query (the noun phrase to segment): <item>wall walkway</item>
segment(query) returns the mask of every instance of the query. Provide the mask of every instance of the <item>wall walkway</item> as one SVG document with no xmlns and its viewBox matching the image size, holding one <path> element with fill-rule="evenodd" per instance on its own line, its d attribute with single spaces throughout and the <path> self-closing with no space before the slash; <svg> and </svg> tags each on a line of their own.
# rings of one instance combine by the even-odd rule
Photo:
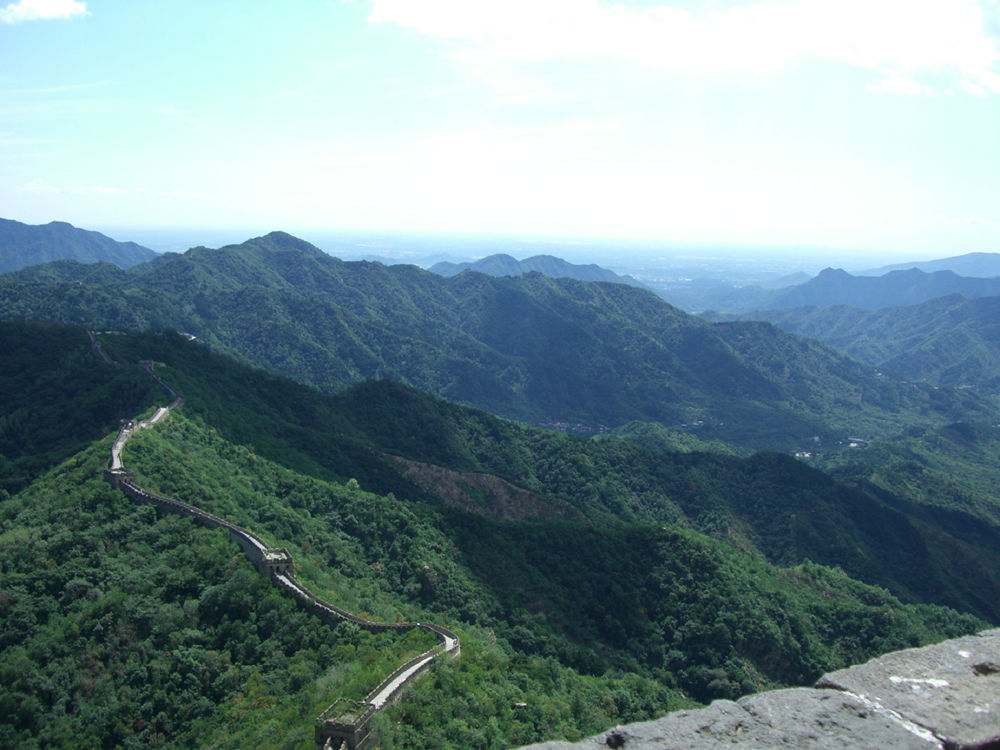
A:
<svg viewBox="0 0 1000 750">
<path fill-rule="evenodd" d="M 295 579 L 293 559 L 286 548 L 272 548 L 252 532 L 192 505 L 147 491 L 138 486 L 132 473 L 124 467 L 122 453 L 128 441 L 138 430 L 151 428 L 183 403 L 183 398 L 156 374 L 153 362 L 144 362 L 139 365 L 175 398 L 169 407 L 160 407 L 149 420 L 124 422 L 112 447 L 109 464 L 104 473 L 105 480 L 137 502 L 150 504 L 165 512 L 186 515 L 205 527 L 225 529 L 259 571 L 327 625 L 334 626 L 345 620 L 373 632 L 391 630 L 404 632 L 416 629 L 423 629 L 436 635 L 440 642 L 435 647 L 407 661 L 391 673 L 361 701 L 338 699 L 317 718 L 315 732 L 317 744 L 325 749 L 364 750 L 370 738 L 370 719 L 376 712 L 397 699 L 405 686 L 443 657 L 457 658 L 460 653 L 459 637 L 446 628 L 428 623 L 385 623 L 368 620 L 321 599 Z M 95 351 L 106 361 L 111 362 L 94 335 L 89 331 Z"/>
</svg>

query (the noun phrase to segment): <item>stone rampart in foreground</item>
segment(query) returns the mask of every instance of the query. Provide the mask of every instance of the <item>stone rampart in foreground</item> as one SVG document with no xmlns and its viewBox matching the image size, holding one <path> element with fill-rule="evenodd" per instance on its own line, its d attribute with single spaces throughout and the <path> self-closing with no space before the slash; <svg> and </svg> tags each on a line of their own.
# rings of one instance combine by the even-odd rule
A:
<svg viewBox="0 0 1000 750">
<path fill-rule="evenodd" d="M 703 750 L 725 747 L 749 750 L 772 748 L 867 750 L 871 748 L 899 748 L 905 750 L 1000 750 L 1000 628 L 930 646 L 889 653 L 866 663 L 824 675 L 813 688 L 793 688 L 750 695 L 735 701 L 719 700 L 702 709 L 674 712 L 660 719 L 621 726 L 577 743 L 549 742 L 531 745 L 522 750 L 593 750 L 602 746 L 630 750 Z"/>
</svg>

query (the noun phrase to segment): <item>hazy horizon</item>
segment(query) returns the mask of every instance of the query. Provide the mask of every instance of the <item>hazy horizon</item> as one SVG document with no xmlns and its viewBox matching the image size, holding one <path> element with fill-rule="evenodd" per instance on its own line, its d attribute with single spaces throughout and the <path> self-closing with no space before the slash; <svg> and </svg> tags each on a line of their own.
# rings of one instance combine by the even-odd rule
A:
<svg viewBox="0 0 1000 750">
<path fill-rule="evenodd" d="M 827 266 L 858 272 L 896 263 L 917 262 L 948 257 L 953 253 L 878 253 L 830 248 L 808 248 L 708 242 L 693 243 L 605 238 L 585 238 L 422 232 L 332 231 L 278 228 L 260 228 L 103 226 L 81 228 L 99 231 L 118 241 L 132 241 L 158 252 L 183 252 L 199 245 L 214 248 L 235 244 L 275 231 L 282 231 L 309 242 L 325 252 L 345 260 L 376 259 L 389 263 L 412 263 L 427 267 L 438 261 L 469 262 L 500 253 L 510 255 L 519 260 L 538 255 L 551 255 L 576 264 L 595 264 L 625 273 L 645 271 L 650 274 L 671 269 L 690 272 L 700 267 L 720 278 L 723 271 L 734 277 L 770 273 L 776 275 L 803 272 L 815 274 Z"/>
<path fill-rule="evenodd" d="M 160 2 L 97 3 L 78 0 L 14 0 L 0 8 L 1 203 L 7 216 L 31 224 L 63 219 L 79 226 L 264 226 L 296 233 L 416 233 L 597 238 L 676 245 L 790 248 L 825 256 L 826 250 L 904 260 L 1000 250 L 1000 4 L 995 0 L 780 0 L 627 0 L 304 0 L 295 4 Z"/>
</svg>

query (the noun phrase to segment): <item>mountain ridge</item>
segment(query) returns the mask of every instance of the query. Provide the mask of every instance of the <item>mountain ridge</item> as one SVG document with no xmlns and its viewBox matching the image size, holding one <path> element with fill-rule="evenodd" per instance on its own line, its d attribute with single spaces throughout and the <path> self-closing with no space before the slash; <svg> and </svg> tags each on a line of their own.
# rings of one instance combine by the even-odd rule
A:
<svg viewBox="0 0 1000 750">
<path fill-rule="evenodd" d="M 626 285 L 549 278 L 536 273 L 517 277 L 494 277 L 468 272 L 448 279 L 413 266 L 341 261 L 285 234 L 277 233 L 215 250 L 197 247 L 181 255 L 164 256 L 111 278 L 78 284 L 66 278 L 26 280 L 16 273 L 0 277 L 0 317 L 45 317 L 107 329 L 161 327 L 184 331 L 246 360 L 332 391 L 365 378 L 393 378 L 447 398 L 529 422 L 565 422 L 614 427 L 638 419 L 676 426 L 696 423 L 709 438 L 726 435 L 753 446 L 789 448 L 817 434 L 833 439 L 840 430 L 889 430 L 899 408 L 926 410 L 925 397 L 944 421 L 953 421 L 963 409 L 990 410 L 986 403 L 975 406 L 971 394 L 929 392 L 917 402 L 908 386 L 887 381 L 829 348 L 802 340 L 760 323 L 711 324 L 673 308 L 651 292 Z"/>
<path fill-rule="evenodd" d="M 876 277 L 852 275 L 841 269 L 827 268 L 811 280 L 801 285 L 776 292 L 769 296 L 765 305 L 767 309 L 812 306 L 846 305 L 866 309 L 875 309 L 915 304 L 958 292 L 968 297 L 1000 296 L 1000 278 L 985 278 L 963 277 L 950 270 L 938 270 L 929 273 L 915 268 L 891 271 L 885 275 Z"/>
<path fill-rule="evenodd" d="M 797 335 L 822 340 L 856 360 L 912 380 L 950 387 L 974 387 L 986 393 L 997 393 L 1000 389 L 1000 297 L 980 297 L 968 299 L 957 292 L 909 306 L 867 310 L 846 306 L 794 308 L 753 312 L 744 317 L 768 322 Z"/>
<path fill-rule="evenodd" d="M 518 260 L 509 254 L 499 253 L 471 262 L 463 262 L 459 263 L 444 261 L 435 264 L 428 269 L 440 275 L 450 277 L 468 270 L 479 272 L 492 276 L 516 276 L 533 272 L 537 272 L 553 278 L 571 278 L 584 281 L 602 281 L 644 287 L 642 283 L 630 276 L 623 276 L 595 264 L 573 264 L 552 255 L 538 255 Z"/>
<path fill-rule="evenodd" d="M 588 731 L 684 704 L 677 686 L 702 699 L 737 695 L 764 685 L 798 683 L 880 651 L 981 629 L 981 619 L 932 605 L 903 604 L 885 590 L 852 580 L 843 571 L 808 562 L 782 569 L 738 545 L 743 519 L 726 517 L 726 501 L 776 503 L 772 487 L 786 469 L 805 477 L 785 495 L 798 502 L 804 532 L 833 483 L 789 458 L 763 454 L 751 460 L 657 453 L 609 439 L 587 440 L 523 427 L 387 382 L 363 383 L 334 397 L 247 367 L 173 333 L 147 332 L 134 335 L 98 334 L 102 346 L 118 362 L 157 361 L 159 375 L 185 396 L 182 410 L 130 440 L 127 463 L 142 486 L 199 507 L 290 548 L 305 580 L 384 620 L 453 621 L 463 640 L 463 659 L 418 682 L 375 730 L 402 748 L 481 746 L 487 729 L 501 746 Z M 113 737 L 117 742 L 191 744 L 193 738 L 221 747 L 262 746 L 279 740 L 300 749 L 314 742 L 309 726 L 330 695 L 370 690 L 369 673 L 385 660 L 386 645 L 345 627 L 321 634 L 263 582 L 223 535 L 134 505 L 100 480 L 113 435 L 84 447 L 0 505 L 0 560 L 4 567 L 0 702 L 10 707 L 0 738 L 24 746 Z M 551 495 L 577 509 L 586 519 L 498 520 L 441 502 L 390 475 L 388 454 L 512 477 L 543 501 Z M 694 503 L 705 535 L 674 515 L 677 500 Z M 70 380 L 49 406 L 68 412 L 79 394 Z M 104 369 L 85 337 L 77 337 L 74 353 Z M 47 328 L 28 326 L 34 347 L 50 342 Z M 749 520 L 767 516 L 748 506 Z M 875 524 L 892 534 L 897 524 Z"/>
<path fill-rule="evenodd" d="M 927 272 L 942 270 L 950 270 L 959 275 L 969 277 L 991 277 L 1000 276 L 1000 253 L 992 252 L 973 252 L 960 255 L 925 261 L 915 261 L 892 264 L 862 272 L 858 275 L 883 275 L 891 271 L 914 268 Z"/>
<path fill-rule="evenodd" d="M 0 273 L 59 260 L 73 260 L 83 263 L 107 262 L 122 268 L 128 268 L 156 257 L 156 252 L 133 242 L 118 242 L 96 231 L 80 229 L 66 222 L 54 221 L 44 225 L 30 225 L 7 219 L 0 219 Z"/>
</svg>

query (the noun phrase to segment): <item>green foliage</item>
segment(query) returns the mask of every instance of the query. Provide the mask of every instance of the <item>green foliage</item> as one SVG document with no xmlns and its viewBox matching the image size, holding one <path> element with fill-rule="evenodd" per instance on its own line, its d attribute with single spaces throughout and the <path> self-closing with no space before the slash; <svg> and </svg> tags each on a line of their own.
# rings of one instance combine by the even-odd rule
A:
<svg viewBox="0 0 1000 750">
<path fill-rule="evenodd" d="M 584 519 L 597 525 L 625 521 L 682 523 L 784 566 L 808 560 L 843 568 L 852 577 L 886 587 L 906 601 L 947 604 L 995 621 L 1000 617 L 1000 531 L 957 505 L 949 515 L 931 514 L 907 492 L 887 492 L 870 484 L 842 484 L 792 458 L 774 453 L 743 457 L 695 452 L 682 454 L 661 450 L 658 438 L 647 441 L 647 447 L 608 438 L 588 440 L 527 428 L 388 382 L 365 382 L 334 397 L 321 397 L 311 389 L 211 356 L 205 348 L 168 334 L 147 334 L 140 337 L 104 336 L 105 346 L 123 361 L 154 358 L 167 362 L 161 370 L 186 395 L 186 409 L 210 420 L 228 440 L 251 445 L 254 450 L 289 467 L 326 479 L 356 479 L 365 490 L 438 503 L 434 486 L 405 477 L 385 453 L 455 470 L 494 474 L 537 495 L 538 516 Z M 972 494 L 990 504 L 990 442 L 985 442 L 978 456 L 985 473 Z M 946 464 L 938 474 L 963 470 L 960 465 Z"/>
<path fill-rule="evenodd" d="M 914 428 L 901 435 L 862 446 L 818 455 L 817 462 L 836 476 L 852 481 L 866 480 L 877 486 L 922 504 L 970 515 L 990 524 L 1000 525 L 1000 503 L 996 496 L 996 488 L 1000 482 L 1000 469 L 995 458 L 1000 452 L 1000 430 L 997 426 L 961 422 L 934 429 Z"/>
<path fill-rule="evenodd" d="M 0 273 L 63 259 L 71 259 L 74 263 L 89 264 L 100 262 L 125 268 L 155 258 L 155 252 L 132 242 L 119 243 L 100 233 L 76 228 L 64 222 L 51 222 L 45 225 L 28 225 L 8 219 L 0 219 L 0 247 L 4 248 L 0 261 Z"/>
<path fill-rule="evenodd" d="M 663 452 L 708 452 L 729 455 L 747 455 L 750 451 L 743 451 L 732 445 L 718 440 L 701 440 L 694 431 L 672 429 L 658 423 L 644 422 L 632 422 L 617 428 L 611 433 L 613 437 L 631 442 L 654 451 Z"/>
<path fill-rule="evenodd" d="M 770 686 L 808 683 L 822 672 L 884 652 L 981 629 L 985 621 L 938 606 L 903 604 L 892 593 L 848 577 L 858 571 L 918 601 L 941 602 L 939 584 L 965 594 L 975 582 L 987 583 L 973 563 L 1000 570 L 984 556 L 950 567 L 944 555 L 999 547 L 987 526 L 969 514 L 932 526 L 915 501 L 873 486 L 850 487 L 780 454 L 741 456 L 670 452 L 608 438 L 588 440 L 527 428 L 391 383 L 364 383 L 334 397 L 235 363 L 173 334 L 152 332 L 139 336 L 102 336 L 102 344 L 119 361 L 157 360 L 157 371 L 186 397 L 182 410 L 130 440 L 124 460 L 146 487 L 189 502 L 252 529 L 270 543 L 291 548 L 300 578 L 323 597 L 376 620 L 441 622 L 462 635 L 463 657 L 422 677 L 376 724 L 382 747 L 494 748 L 557 737 L 577 738 L 613 723 L 644 718 L 672 708 Z M 110 446 L 110 436 L 62 462 L 0 505 L 0 746 L 312 746 L 312 719 L 336 697 L 360 698 L 400 661 L 429 647 L 426 634 L 373 636 L 348 625 L 327 629 L 260 578 L 225 535 L 133 503 L 99 480 Z M 552 514 L 524 521 L 488 519 L 448 506 L 433 490 L 404 476 L 392 457 L 501 477 L 530 492 Z M 84 396 L 67 384 L 51 393 L 51 408 L 69 412 Z M 988 611 L 995 601 L 962 602 L 967 610 Z M 954 428 L 952 439 L 977 440 L 975 430 Z M 959 538 L 959 519 L 971 522 Z"/>
<path fill-rule="evenodd" d="M 0 498 L 17 491 L 46 469 L 80 450 L 83 446 L 117 428 L 120 419 L 129 418 L 147 406 L 161 389 L 140 372 L 113 367 L 101 361 L 91 348 L 85 331 L 74 327 L 49 325 L 0 323 L 0 351 L 4 352 L 0 365 Z"/>
<path fill-rule="evenodd" d="M 800 308 L 754 313 L 755 318 L 771 322 L 793 333 L 827 342 L 857 360 L 880 370 L 916 381 L 951 387 L 974 387 L 982 392 L 995 395 L 1000 391 L 1000 329 L 995 325 L 1000 313 L 1000 297 L 984 297 L 969 299 L 952 293 L 913 306 L 866 310 L 842 306 Z"/>
<path fill-rule="evenodd" d="M 379 719 L 376 730 L 379 745 L 387 750 L 422 750 L 429 747 L 483 750 L 500 750 L 533 742 L 542 737 L 562 737 L 574 741 L 618 723 L 646 719 L 695 704 L 659 682 L 631 673 L 608 674 L 600 677 L 584 676 L 566 668 L 554 657 L 529 656 L 514 651 L 490 630 L 474 628 L 463 631 L 463 658 L 444 664 L 408 690 L 398 705 L 389 708 Z"/>
<path fill-rule="evenodd" d="M 400 662 L 429 647 L 429 637 L 420 630 L 408 636 L 373 635 L 355 628 L 327 629 L 264 580 L 221 531 L 208 531 L 174 515 L 158 518 L 152 507 L 135 505 L 99 479 L 108 441 L 71 459 L 0 507 L 0 563 L 4 572 L 0 595 L 2 631 L 0 703 L 4 705 L 0 747 L 88 747 L 259 746 L 312 747 L 312 719 L 339 695 L 360 699 Z"/>
<path fill-rule="evenodd" d="M 959 418 L 959 409 L 988 420 L 996 409 L 965 394 L 940 393 L 879 379 L 868 369 L 816 343 L 806 343 L 765 324 L 710 324 L 674 309 L 646 290 L 623 285 L 548 278 L 539 274 L 500 279 L 469 272 L 449 279 L 409 266 L 342 262 L 289 235 L 275 233 L 216 251 L 197 247 L 182 255 L 166 255 L 116 276 L 68 280 L 65 272 L 0 278 L 0 318 L 30 315 L 103 328 L 142 329 L 160 327 L 189 332 L 218 349 L 331 392 L 368 378 L 397 380 L 446 398 L 527 422 L 618 426 L 636 420 L 671 425 L 698 424 L 701 439 L 720 439 L 754 448 L 793 449 L 812 436 L 839 438 L 859 430 L 871 435 L 892 433 L 912 423 L 932 424 Z"/>
<path fill-rule="evenodd" d="M 975 618 L 941 610 L 941 618 L 930 623 L 922 611 L 903 606 L 886 591 L 857 583 L 838 571 L 810 563 L 786 570 L 743 555 L 724 544 L 678 528 L 631 525 L 596 528 L 574 524 L 506 524 L 465 518 L 458 541 L 466 560 L 494 589 L 506 612 L 523 613 L 507 635 L 515 649 L 561 660 L 591 674 L 611 669 L 640 672 L 679 686 L 699 700 L 731 697 L 775 684 L 809 684 L 824 671 L 864 659 L 872 645 L 887 651 L 940 636 L 942 627 L 956 634 L 975 624 Z M 724 671 L 726 685 L 710 685 Z"/>
</svg>

